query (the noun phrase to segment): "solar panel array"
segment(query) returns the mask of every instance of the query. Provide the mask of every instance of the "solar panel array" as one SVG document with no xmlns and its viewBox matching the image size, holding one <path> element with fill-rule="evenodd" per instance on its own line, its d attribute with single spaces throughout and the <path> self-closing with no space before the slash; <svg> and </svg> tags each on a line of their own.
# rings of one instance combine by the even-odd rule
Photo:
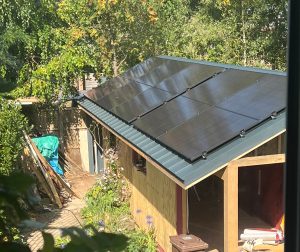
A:
<svg viewBox="0 0 300 252">
<path fill-rule="evenodd" d="M 201 157 L 204 153 L 209 152 L 240 135 L 241 131 L 248 130 L 271 116 L 272 112 L 278 112 L 285 108 L 286 98 L 286 77 L 280 75 L 218 67 L 204 64 L 184 62 L 174 60 L 158 58 L 150 58 L 150 59 L 132 68 L 123 74 L 86 93 L 86 96 L 97 104 L 128 123 L 132 123 L 135 127 L 191 162 Z"/>
</svg>

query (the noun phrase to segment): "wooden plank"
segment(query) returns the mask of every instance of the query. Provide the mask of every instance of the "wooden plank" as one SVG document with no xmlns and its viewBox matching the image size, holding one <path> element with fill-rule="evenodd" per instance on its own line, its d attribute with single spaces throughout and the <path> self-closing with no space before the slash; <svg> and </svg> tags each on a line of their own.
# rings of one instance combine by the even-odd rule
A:
<svg viewBox="0 0 300 252">
<path fill-rule="evenodd" d="M 182 190 L 182 232 L 183 234 L 187 234 L 188 220 L 188 208 L 187 195 L 188 191 L 183 189 Z"/>
<path fill-rule="evenodd" d="M 52 202 L 55 203 L 54 195 L 53 195 L 49 186 L 47 183 L 47 182 L 41 171 L 36 167 L 39 167 L 39 165 L 36 159 L 31 156 L 32 159 L 34 163 L 35 164 L 30 166 L 30 167 L 36 176 L 41 185 Z M 30 155 L 29 152 L 31 152 L 29 148 L 29 146 L 28 145 L 24 151 L 25 154 L 28 155 Z M 28 152 L 29 153 L 27 154 L 26 152 Z M 27 148 L 27 151 L 26 150 Z"/>
<path fill-rule="evenodd" d="M 224 252 L 238 252 L 238 170 L 237 161 L 232 161 L 234 162 L 230 162 L 225 170 L 224 177 Z"/>
<path fill-rule="evenodd" d="M 52 169 L 48 162 L 42 155 L 37 147 L 33 141 L 29 138 L 30 143 L 37 156 L 41 163 L 43 167 L 50 176 L 50 178 L 54 180 L 55 185 L 61 189 L 61 185 L 56 176 L 55 177 L 55 173 Z"/>
<path fill-rule="evenodd" d="M 129 142 L 123 137 L 116 132 L 114 131 L 100 120 L 95 116 L 91 113 L 82 107 L 81 108 L 81 109 L 96 121 L 102 125 L 105 128 L 111 132 L 115 135 L 123 142 L 126 144 L 136 152 L 143 157 L 150 163 L 154 166 L 161 172 L 163 173 L 169 178 L 184 189 L 188 189 L 183 183 L 183 182 L 173 176 L 168 172 L 161 166 L 153 160 L 147 155 L 141 151 Z"/>
<path fill-rule="evenodd" d="M 48 162 L 42 155 L 38 149 L 32 141 L 30 140 L 35 151 L 39 159 L 50 175 L 53 180 L 55 180 L 55 182 L 60 188 L 64 187 L 68 193 L 69 193 L 74 196 L 78 198 L 80 198 L 69 186 L 60 176 L 60 175 L 55 172 L 54 172 L 52 168 Z"/>
<path fill-rule="evenodd" d="M 27 143 L 32 154 L 34 158 L 37 162 L 40 169 L 46 181 L 49 186 L 54 197 L 54 203 L 56 203 L 59 208 L 62 208 L 62 204 L 60 200 L 59 196 L 53 183 L 49 175 L 45 169 L 44 168 L 38 157 L 34 147 L 36 146 L 31 142 L 31 141 L 27 134 L 24 131 L 23 133 L 24 135 Z"/>
<path fill-rule="evenodd" d="M 242 158 L 238 160 L 237 161 L 239 167 L 251 166 L 262 165 L 273 164 L 284 163 L 285 161 L 285 154 L 277 154 L 273 155 L 268 155 L 260 156 L 248 157 Z"/>
<path fill-rule="evenodd" d="M 182 234 L 183 232 L 183 222 L 182 205 L 183 201 L 182 200 L 182 188 L 178 185 L 176 185 L 176 220 L 176 228 L 177 234 Z"/>
</svg>

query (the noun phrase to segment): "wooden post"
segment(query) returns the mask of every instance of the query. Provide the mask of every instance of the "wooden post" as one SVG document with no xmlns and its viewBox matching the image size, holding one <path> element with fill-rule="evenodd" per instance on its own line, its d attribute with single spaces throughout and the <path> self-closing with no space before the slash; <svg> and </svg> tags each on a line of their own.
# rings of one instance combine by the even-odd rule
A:
<svg viewBox="0 0 300 252">
<path fill-rule="evenodd" d="M 223 178 L 224 184 L 224 252 L 238 252 L 238 167 L 236 161 L 231 161 L 228 165 L 224 173 L 224 180 Z"/>
<path fill-rule="evenodd" d="M 103 127 L 102 130 L 103 146 L 103 150 L 106 151 L 110 148 L 110 133 L 107 129 Z"/>
<path fill-rule="evenodd" d="M 182 232 L 183 234 L 187 234 L 188 230 L 188 225 L 187 221 L 188 222 L 187 218 L 188 214 L 188 207 L 187 196 L 188 190 L 186 190 L 182 189 L 182 219 L 183 217 L 182 222 Z"/>
<path fill-rule="evenodd" d="M 176 230 L 178 235 L 183 233 L 183 216 L 182 209 L 183 211 L 182 205 L 183 207 L 182 197 L 183 189 L 178 185 L 176 185 L 176 214 L 177 218 L 176 223 Z"/>
</svg>

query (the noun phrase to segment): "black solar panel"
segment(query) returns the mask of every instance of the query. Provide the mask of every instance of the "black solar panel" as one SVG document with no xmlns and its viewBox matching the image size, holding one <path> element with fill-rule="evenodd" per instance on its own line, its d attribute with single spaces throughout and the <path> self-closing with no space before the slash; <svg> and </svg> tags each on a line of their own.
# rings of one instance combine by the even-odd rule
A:
<svg viewBox="0 0 300 252">
<path fill-rule="evenodd" d="M 208 152 L 233 138 L 239 134 L 241 130 L 246 129 L 246 130 L 258 123 L 258 121 L 250 118 L 227 111 L 219 109 L 215 107 L 212 107 L 205 111 L 198 116 L 189 120 L 163 135 L 158 138 L 162 143 L 191 161 L 193 161 L 201 156 L 203 152 Z"/>
<path fill-rule="evenodd" d="M 112 114 L 113 113 L 124 120 L 128 122 L 130 122 L 135 119 L 139 116 L 149 111 L 155 107 L 160 105 L 171 98 L 173 94 L 167 92 L 159 89 L 154 88 L 150 88 L 145 91 L 135 96 L 130 100 L 123 103 L 118 106 L 111 109 Z"/>
<path fill-rule="evenodd" d="M 209 152 L 233 138 L 238 136 L 241 130 L 251 128 L 267 118 L 275 111 L 280 111 L 285 107 L 286 97 L 286 77 L 259 72 L 229 69 L 197 63 L 191 63 L 174 60 L 158 58 L 152 58 L 132 68 L 120 76 L 108 81 L 102 86 L 87 92 L 86 96 L 105 109 L 129 123 L 133 123 L 136 128 L 156 139 L 188 160 L 193 161 L 201 156 L 204 151 Z"/>
<path fill-rule="evenodd" d="M 256 82 L 250 86 L 244 89 L 237 92 L 224 101 L 217 106 L 221 108 L 232 111 L 236 113 L 242 114 L 246 116 L 254 118 L 258 120 L 263 120 L 270 116 L 273 112 L 277 112 L 285 108 L 286 104 L 286 96 L 287 92 L 286 77 L 280 76 L 265 75 Z"/>
<path fill-rule="evenodd" d="M 85 93 L 85 96 L 94 101 L 96 101 L 104 97 L 105 96 L 109 95 L 115 90 L 120 88 L 133 82 L 134 81 L 126 79 L 124 78 L 116 77 L 107 81 L 103 84 L 96 88 L 94 88 L 90 90 Z"/>
<path fill-rule="evenodd" d="M 224 70 L 223 68 L 189 63 L 191 64 L 179 62 L 169 60 L 163 64 L 159 65 L 154 68 L 149 72 L 140 77 L 135 79 L 137 82 L 142 83 L 156 87 L 166 91 L 178 94 L 181 93 L 187 89 L 192 87 L 200 83 L 218 73 Z"/>
<path fill-rule="evenodd" d="M 149 73 L 150 72 L 155 68 L 165 63 L 166 61 L 156 57 L 152 57 L 136 65 L 128 70 L 124 73 L 120 75 L 122 78 L 137 79 L 142 76 Z"/>
<path fill-rule="evenodd" d="M 180 96 L 156 109 L 150 113 L 136 120 L 133 124 L 138 128 L 147 134 L 154 138 L 156 138 L 193 117 L 202 112 L 210 107 L 210 106 L 200 102 L 194 101 L 184 97 Z"/>
<path fill-rule="evenodd" d="M 159 64 L 154 67 L 149 71 L 137 78 L 134 78 L 136 81 L 147 84 L 153 86 L 155 86 L 165 79 L 166 79 L 175 74 L 177 74 L 183 69 L 189 66 L 189 64 L 183 62 L 183 63 L 170 60 L 168 60 L 163 62 L 163 64 Z"/>
<path fill-rule="evenodd" d="M 254 83 L 265 74 L 255 72 L 235 70 L 226 70 L 226 71 L 203 83 L 187 92 L 184 96 L 195 100 L 204 102 L 213 105 L 215 105 L 221 102 L 240 90 L 245 88 Z"/>
<path fill-rule="evenodd" d="M 116 89 L 113 85 L 113 88 L 108 95 L 106 95 L 99 99 L 93 99 L 95 103 L 96 103 L 102 107 L 110 111 L 113 108 L 125 102 L 134 98 L 135 96 L 148 89 L 152 87 L 146 85 L 140 84 L 133 82 L 129 84 Z M 95 94 L 98 94 L 96 93 L 102 89 L 95 89 Z"/>
</svg>

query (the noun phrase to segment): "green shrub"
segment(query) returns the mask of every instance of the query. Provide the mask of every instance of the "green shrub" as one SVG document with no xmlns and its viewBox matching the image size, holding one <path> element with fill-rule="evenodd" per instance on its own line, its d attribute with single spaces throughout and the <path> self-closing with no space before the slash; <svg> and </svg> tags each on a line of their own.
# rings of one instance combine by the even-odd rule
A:
<svg viewBox="0 0 300 252">
<path fill-rule="evenodd" d="M 0 242 L 11 242 L 15 241 L 20 242 L 21 238 L 19 231 L 17 227 L 21 220 L 25 219 L 27 216 L 26 212 L 23 208 L 19 199 L 24 195 L 33 182 L 33 179 L 28 175 L 18 172 L 20 173 L 12 172 L 9 176 L 0 174 Z"/>
<path fill-rule="evenodd" d="M 82 215 L 85 220 L 87 224 L 96 224 L 100 222 L 105 223 L 105 229 L 113 232 L 120 229 L 120 225 L 117 225 L 119 223 L 115 223 L 117 219 L 121 218 L 125 218 L 129 215 L 128 194 L 127 185 L 121 173 L 122 168 L 118 166 L 117 159 L 118 159 L 117 155 L 115 151 L 110 148 L 105 154 L 108 160 L 107 164 L 107 168 L 104 173 L 100 180 L 96 184 L 96 185 L 89 190 L 85 197 L 86 203 L 86 207 L 82 211 Z M 114 227 L 116 225 L 119 227 Z"/>
<path fill-rule="evenodd" d="M 156 251 L 156 246 L 154 230 L 147 231 L 145 230 L 137 229 L 134 221 L 130 213 L 129 204 L 129 192 L 128 187 L 121 173 L 122 168 L 118 165 L 116 152 L 112 150 L 107 150 L 106 155 L 108 162 L 107 168 L 104 174 L 94 187 L 89 190 L 85 197 L 86 202 L 86 206 L 82 211 L 82 215 L 85 220 L 86 224 L 91 224 L 99 230 L 104 230 L 108 232 L 117 234 L 121 233 L 128 237 L 128 245 L 124 251 L 133 252 L 145 251 L 148 252 Z"/>
<path fill-rule="evenodd" d="M 17 105 L 13 102 L 8 101 L 0 98 L 0 152 L 0 174 L 8 175 L 16 169 L 16 164 L 21 152 L 23 148 L 23 135 L 22 131 L 28 129 L 28 123 L 26 118 L 21 112 L 21 106 Z"/>
<path fill-rule="evenodd" d="M 139 229 L 129 234 L 129 238 L 130 237 L 128 248 L 127 246 L 127 251 L 130 252 L 155 252 L 157 247 L 157 245 L 155 241 L 155 233 L 153 229 L 147 231 L 140 229 Z"/>
</svg>

